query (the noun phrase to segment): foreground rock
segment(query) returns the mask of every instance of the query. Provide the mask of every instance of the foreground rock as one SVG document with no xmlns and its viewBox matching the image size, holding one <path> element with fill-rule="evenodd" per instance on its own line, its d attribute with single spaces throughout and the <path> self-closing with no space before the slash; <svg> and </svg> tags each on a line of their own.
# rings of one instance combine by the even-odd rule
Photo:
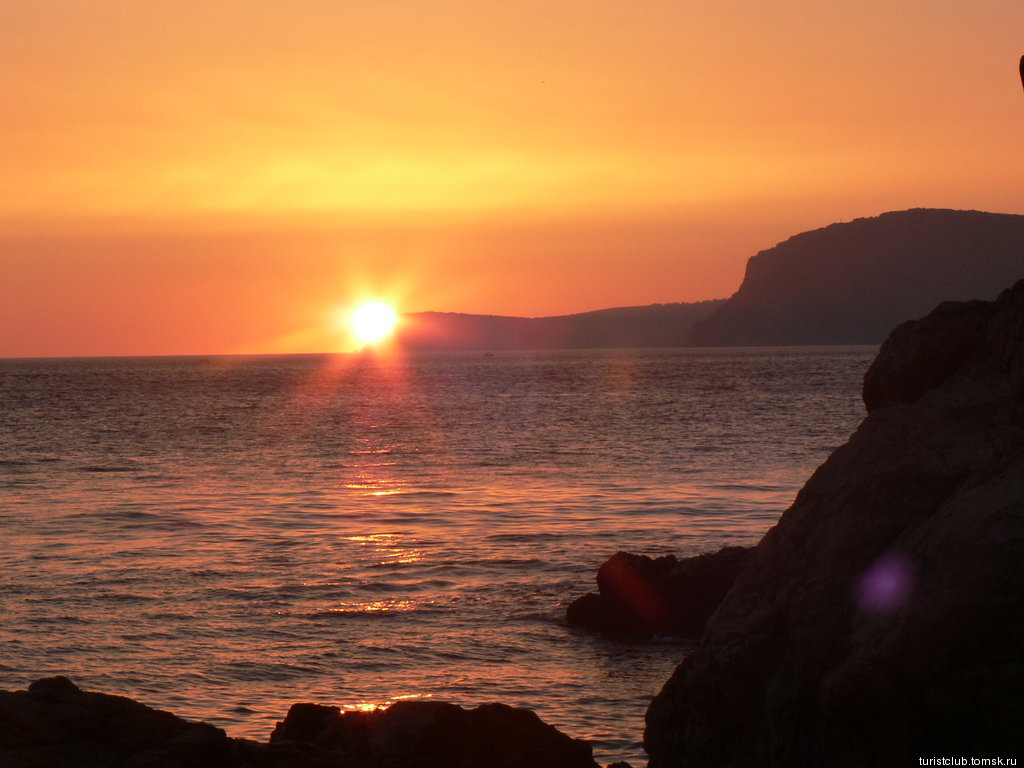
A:
<svg viewBox="0 0 1024 768">
<path fill-rule="evenodd" d="M 36 681 L 25 691 L 0 693 L 0 764 L 8 768 L 109 768 L 113 766 L 185 766 L 199 768 L 242 765 L 246 745 L 229 739 L 221 730 L 205 724 L 188 722 L 166 712 L 152 709 L 127 698 L 81 691 L 64 676 Z"/>
<path fill-rule="evenodd" d="M 368 712 L 341 712 L 338 708 L 312 704 L 293 704 L 286 719 L 274 729 L 270 744 L 309 747 L 314 754 L 332 754 L 343 758 L 345 766 L 435 766 L 447 768 L 577 768 L 596 768 L 589 744 L 568 737 L 540 720 L 533 712 L 500 704 L 487 704 L 468 711 L 447 702 L 398 702 L 387 709 Z"/>
<path fill-rule="evenodd" d="M 567 622 L 614 637 L 626 639 L 647 639 L 657 636 L 691 638 L 699 636 L 708 620 L 747 563 L 751 549 L 729 546 L 717 552 L 679 560 L 673 554 L 657 558 L 618 552 L 601 566 L 597 575 L 599 594 L 591 593 L 576 600 L 567 607 Z"/>
<path fill-rule="evenodd" d="M 1024 704 L 1024 604 L 1024 280 L 994 302 L 943 305 L 929 317 L 894 330 L 866 377 L 864 392 L 869 415 L 849 441 L 811 477 L 792 506 L 755 549 L 752 560 L 709 623 L 699 648 L 685 660 L 649 707 L 645 740 L 652 768 L 716 766 L 848 766 L 917 765 L 919 756 L 1024 757 Z"/>
<path fill-rule="evenodd" d="M 230 738 L 218 727 L 187 721 L 123 697 L 82 691 L 65 677 L 38 680 L 26 691 L 0 692 L 0 765 L 9 768 L 307 768 L 596 768 L 588 743 L 564 735 L 529 711 L 492 703 L 470 710 L 439 702 L 403 702 L 375 712 L 342 713 L 337 708 L 297 703 L 272 733 L 270 744 Z"/>
</svg>

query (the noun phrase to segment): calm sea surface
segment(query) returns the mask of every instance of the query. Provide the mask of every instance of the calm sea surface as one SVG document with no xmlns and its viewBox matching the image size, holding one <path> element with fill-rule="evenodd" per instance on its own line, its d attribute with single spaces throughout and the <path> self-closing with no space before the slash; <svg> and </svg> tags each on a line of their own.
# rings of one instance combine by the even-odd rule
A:
<svg viewBox="0 0 1024 768">
<path fill-rule="evenodd" d="M 357 356 L 0 360 L 0 689 L 21 689 L 40 676 L 65 673 L 85 688 L 125 694 L 186 717 L 207 720 L 235 735 L 265 739 L 293 701 L 317 701 L 354 709 L 424 696 L 469 705 L 495 700 L 530 708 L 564 732 L 593 741 L 598 762 L 627 759 L 640 766 L 643 711 L 687 649 L 673 643 L 622 645 L 565 626 L 565 603 L 593 588 L 597 565 L 619 549 L 648 554 L 691 554 L 758 540 L 789 504 L 802 483 L 863 418 L 859 387 L 874 348 L 820 348 L 469 354 L 394 359 Z"/>
</svg>

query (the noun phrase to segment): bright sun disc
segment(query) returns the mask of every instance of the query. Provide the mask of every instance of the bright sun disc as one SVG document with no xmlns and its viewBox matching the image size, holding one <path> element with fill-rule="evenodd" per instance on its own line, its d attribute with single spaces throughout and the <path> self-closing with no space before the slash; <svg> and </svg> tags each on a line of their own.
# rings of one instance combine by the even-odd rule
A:
<svg viewBox="0 0 1024 768">
<path fill-rule="evenodd" d="M 358 341 L 363 344 L 371 344 L 381 341 L 392 333 L 399 319 L 393 308 L 383 302 L 375 301 L 362 304 L 351 315 L 351 328 Z"/>
</svg>

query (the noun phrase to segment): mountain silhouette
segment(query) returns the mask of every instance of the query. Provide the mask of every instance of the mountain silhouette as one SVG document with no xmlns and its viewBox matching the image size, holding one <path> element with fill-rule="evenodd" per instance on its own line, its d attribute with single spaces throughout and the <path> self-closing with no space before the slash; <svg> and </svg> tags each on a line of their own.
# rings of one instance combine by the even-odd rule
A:
<svg viewBox="0 0 1024 768">
<path fill-rule="evenodd" d="M 606 309 L 570 315 L 534 318 L 431 312 L 406 314 L 396 340 L 402 349 L 423 351 L 560 349 L 587 348 L 686 347 L 691 329 L 697 321 L 707 316 L 722 300 L 693 303 L 676 303 Z"/>
<path fill-rule="evenodd" d="M 946 300 L 994 299 L 1000 291 L 1024 276 L 1024 216 L 939 209 L 912 209 L 836 224 L 795 236 L 750 258 L 740 290 L 692 328 L 689 343 L 700 346 L 872 344 L 882 342 L 896 324 L 925 315 L 938 303 Z"/>
<path fill-rule="evenodd" d="M 1024 215 L 941 209 L 911 209 L 831 225 L 794 236 L 749 258 L 743 283 L 731 298 L 692 303 L 672 303 L 607 309 L 561 316 L 533 318 L 433 312 L 405 314 L 395 342 L 408 351 L 464 351 L 650 347 L 879 344 L 898 323 L 921 317 L 943 300 L 994 299 L 1000 291 L 1024 276 Z"/>
</svg>

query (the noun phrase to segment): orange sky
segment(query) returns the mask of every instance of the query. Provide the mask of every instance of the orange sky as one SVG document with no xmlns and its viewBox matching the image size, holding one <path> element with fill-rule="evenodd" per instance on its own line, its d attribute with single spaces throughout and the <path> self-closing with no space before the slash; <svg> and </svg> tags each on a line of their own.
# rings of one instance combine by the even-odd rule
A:
<svg viewBox="0 0 1024 768">
<path fill-rule="evenodd" d="M 344 346 L 328 319 L 337 307 L 372 293 L 397 300 L 404 311 L 441 310 L 526 315 L 558 314 L 612 306 L 724 297 L 737 288 L 747 256 L 801 230 L 915 205 L 1022 213 L 1024 108 L 1015 66 L 1023 50 L 1024 6 L 1019 0 L 855 0 L 527 1 L 455 0 L 230 0 L 37 0 L 0 4 L 0 168 L 0 356 L 315 351 Z"/>
</svg>

